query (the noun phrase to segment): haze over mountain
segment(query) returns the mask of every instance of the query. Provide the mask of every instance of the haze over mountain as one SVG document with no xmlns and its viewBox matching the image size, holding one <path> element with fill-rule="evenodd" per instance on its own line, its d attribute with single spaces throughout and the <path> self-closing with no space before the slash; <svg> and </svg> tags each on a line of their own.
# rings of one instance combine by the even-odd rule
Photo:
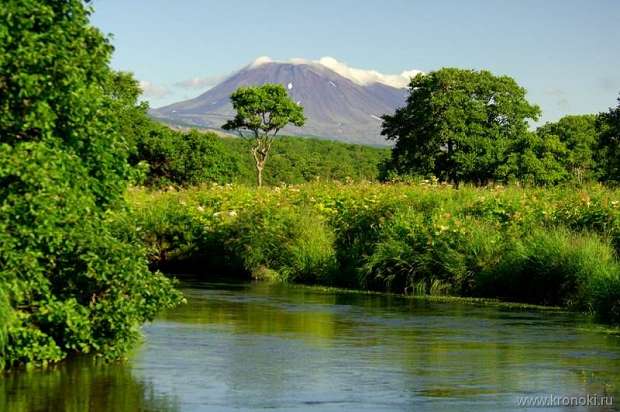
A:
<svg viewBox="0 0 620 412">
<path fill-rule="evenodd" d="M 286 127 L 281 133 L 299 135 L 314 136 L 355 143 L 378 145 L 386 144 L 385 139 L 380 135 L 381 123 L 380 115 L 394 112 L 396 108 L 403 105 L 407 94 L 407 87 L 410 78 L 420 72 L 416 70 L 405 71 L 396 75 L 385 75 L 375 71 L 352 68 L 332 58 L 325 57 L 317 61 L 295 59 L 285 62 L 274 61 L 266 57 L 261 57 L 196 98 L 168 105 L 151 111 L 153 117 L 176 124 L 205 127 L 217 129 L 235 115 L 228 97 L 240 86 L 257 85 L 268 83 L 279 83 L 286 87 L 292 99 L 303 106 L 307 121 L 303 128 Z"/>
</svg>

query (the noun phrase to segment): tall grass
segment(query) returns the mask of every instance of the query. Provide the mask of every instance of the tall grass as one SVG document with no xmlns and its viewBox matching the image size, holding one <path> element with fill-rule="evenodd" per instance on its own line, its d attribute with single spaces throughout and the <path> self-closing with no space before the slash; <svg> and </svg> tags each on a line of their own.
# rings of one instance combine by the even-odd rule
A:
<svg viewBox="0 0 620 412">
<path fill-rule="evenodd" d="M 276 187 L 258 190 L 241 186 L 206 186 L 179 191 L 153 192 L 142 189 L 132 189 L 128 195 L 133 211 L 127 220 L 141 228 L 142 239 L 150 249 L 153 264 L 195 271 L 223 270 L 242 276 L 390 291 L 411 294 L 445 294 L 463 296 L 495 297 L 522 302 L 564 306 L 592 313 L 607 321 L 620 322 L 620 264 L 618 260 L 620 241 L 620 197 L 618 192 L 598 186 L 550 189 L 510 187 L 482 188 L 466 187 L 458 189 L 423 182 L 419 184 L 312 184 Z"/>
</svg>

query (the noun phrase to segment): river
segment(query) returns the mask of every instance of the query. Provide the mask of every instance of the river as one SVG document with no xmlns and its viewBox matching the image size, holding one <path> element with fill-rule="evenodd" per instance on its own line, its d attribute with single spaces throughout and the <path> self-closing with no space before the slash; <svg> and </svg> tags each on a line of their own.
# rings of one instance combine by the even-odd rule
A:
<svg viewBox="0 0 620 412">
<path fill-rule="evenodd" d="M 519 410 L 520 397 L 555 397 L 599 395 L 620 404 L 620 336 L 606 332 L 581 315 L 457 302 L 433 302 L 388 295 L 328 291 L 315 288 L 262 283 L 239 283 L 184 281 L 182 286 L 189 303 L 167 312 L 143 328 L 144 340 L 126 361 L 107 364 L 88 357 L 77 357 L 47 370 L 23 371 L 9 374 L 0 379 L 0 407 L 7 411 L 222 411 L 255 410 L 288 411 L 358 411 L 407 410 L 486 411 Z M 598 407 L 591 406 L 573 407 L 546 407 L 539 410 L 613 410 L 618 406 Z"/>
</svg>

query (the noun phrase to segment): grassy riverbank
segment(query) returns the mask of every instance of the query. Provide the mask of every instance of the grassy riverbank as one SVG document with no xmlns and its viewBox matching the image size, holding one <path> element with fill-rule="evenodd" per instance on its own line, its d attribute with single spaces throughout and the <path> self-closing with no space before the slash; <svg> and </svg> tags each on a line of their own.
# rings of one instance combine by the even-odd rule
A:
<svg viewBox="0 0 620 412">
<path fill-rule="evenodd" d="M 535 304 L 556 305 L 593 313 L 604 321 L 620 322 L 620 264 L 616 256 L 620 249 L 620 193 L 597 186 L 580 188 L 526 189 L 516 187 L 480 188 L 465 187 L 458 190 L 441 185 L 318 184 L 260 189 L 238 186 L 208 186 L 181 191 L 155 192 L 135 188 L 127 194 L 134 211 L 117 224 L 134 225 L 148 248 L 153 265 L 205 273 L 211 269 L 261 278 L 420 295 L 443 295 L 485 297 Z"/>
</svg>

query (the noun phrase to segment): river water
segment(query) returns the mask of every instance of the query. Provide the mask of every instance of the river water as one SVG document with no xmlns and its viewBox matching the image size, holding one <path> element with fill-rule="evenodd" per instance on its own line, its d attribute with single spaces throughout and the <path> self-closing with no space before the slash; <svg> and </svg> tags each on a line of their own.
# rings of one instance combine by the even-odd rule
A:
<svg viewBox="0 0 620 412">
<path fill-rule="evenodd" d="M 557 397 L 552 402 L 561 403 L 560 396 L 590 396 L 588 407 L 545 407 L 538 410 L 614 410 L 618 406 L 593 407 L 595 401 L 620 403 L 620 336 L 606 332 L 579 315 L 460 303 L 431 302 L 394 296 L 323 291 L 315 288 L 257 283 L 192 282 L 182 283 L 189 303 L 164 314 L 144 328 L 144 341 L 126 361 L 106 364 L 88 357 L 73 358 L 49 370 L 12 373 L 0 379 L 0 409 L 11 411 L 222 411 L 252 410 L 291 411 L 355 411 L 410 410 L 483 411 L 522 410 L 520 397 Z M 607 398 L 593 400 L 594 394 Z"/>
</svg>

